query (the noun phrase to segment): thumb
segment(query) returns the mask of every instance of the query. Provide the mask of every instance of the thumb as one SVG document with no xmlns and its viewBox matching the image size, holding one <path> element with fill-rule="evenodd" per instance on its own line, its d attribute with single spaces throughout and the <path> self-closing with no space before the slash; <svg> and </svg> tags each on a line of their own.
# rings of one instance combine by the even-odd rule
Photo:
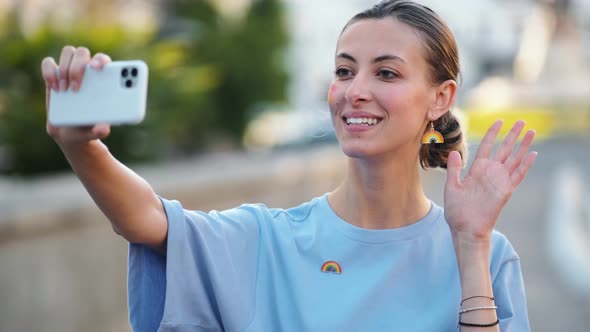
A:
<svg viewBox="0 0 590 332">
<path fill-rule="evenodd" d="M 446 186 L 456 186 L 460 184 L 460 176 L 462 164 L 461 154 L 457 151 L 453 151 L 448 155 L 447 168 L 447 179 Z"/>
</svg>

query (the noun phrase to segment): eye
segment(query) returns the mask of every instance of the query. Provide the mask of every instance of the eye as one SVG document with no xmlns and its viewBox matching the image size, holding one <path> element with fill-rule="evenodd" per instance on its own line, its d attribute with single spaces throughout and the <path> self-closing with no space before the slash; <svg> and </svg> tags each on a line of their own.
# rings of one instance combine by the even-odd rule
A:
<svg viewBox="0 0 590 332">
<path fill-rule="evenodd" d="M 393 79 L 399 77 L 399 75 L 395 72 L 390 70 L 382 69 L 377 72 L 377 76 L 378 76 L 383 79 Z"/>
<path fill-rule="evenodd" d="M 337 68 L 335 72 L 335 76 L 339 78 L 345 78 L 350 76 L 353 74 L 351 70 L 344 68 Z"/>
</svg>

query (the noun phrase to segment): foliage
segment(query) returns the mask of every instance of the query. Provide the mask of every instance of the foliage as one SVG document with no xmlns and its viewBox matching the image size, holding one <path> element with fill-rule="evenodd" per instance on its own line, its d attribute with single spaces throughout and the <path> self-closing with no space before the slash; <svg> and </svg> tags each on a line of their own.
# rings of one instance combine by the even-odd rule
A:
<svg viewBox="0 0 590 332">
<path fill-rule="evenodd" d="M 106 52 L 114 59 L 144 58 L 150 67 L 150 78 L 147 117 L 141 125 L 116 127 L 105 142 L 116 157 L 124 162 L 135 162 L 195 153 L 221 144 L 239 147 L 249 114 L 265 103 L 279 103 L 284 101 L 288 78 L 282 62 L 282 51 L 288 42 L 280 0 L 259 0 L 254 2 L 242 20 L 228 21 L 208 1 L 166 1 L 163 9 L 167 13 L 156 29 L 139 34 L 130 32 L 118 24 L 98 24 L 91 14 L 78 24 L 63 32 L 45 23 L 32 35 L 24 35 L 15 14 L 0 24 L 0 122 L 0 173 L 27 175 L 51 172 L 68 168 L 67 162 L 55 144 L 45 133 L 45 92 L 39 65 L 46 55 L 58 57 L 63 45 L 85 45 L 93 52 Z"/>
</svg>

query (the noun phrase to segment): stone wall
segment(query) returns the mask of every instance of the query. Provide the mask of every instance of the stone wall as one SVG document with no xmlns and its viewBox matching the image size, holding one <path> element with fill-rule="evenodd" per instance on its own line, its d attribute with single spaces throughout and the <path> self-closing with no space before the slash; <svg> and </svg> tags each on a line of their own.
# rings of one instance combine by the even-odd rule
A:
<svg viewBox="0 0 590 332">
<path fill-rule="evenodd" d="M 26 182 L 0 179 L 0 331 L 13 332 L 128 331 L 126 296 L 126 273 L 127 243 L 113 232 L 107 220 L 93 203 L 76 177 L 70 173 Z M 341 180 L 346 166 L 338 147 L 325 146 L 311 149 L 267 154 L 221 154 L 154 166 L 133 168 L 151 183 L 157 193 L 166 198 L 180 200 L 186 208 L 205 210 L 230 208 L 244 202 L 262 202 L 274 207 L 290 207 L 335 188 Z"/>
</svg>

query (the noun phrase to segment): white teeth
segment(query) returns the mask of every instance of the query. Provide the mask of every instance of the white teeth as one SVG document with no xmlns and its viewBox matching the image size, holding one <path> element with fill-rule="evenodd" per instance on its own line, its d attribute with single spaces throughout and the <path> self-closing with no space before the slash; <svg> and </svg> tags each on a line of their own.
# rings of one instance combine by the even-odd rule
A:
<svg viewBox="0 0 590 332">
<path fill-rule="evenodd" d="M 348 124 L 362 124 L 373 125 L 377 124 L 378 120 L 375 118 L 346 118 L 347 125 Z"/>
</svg>

